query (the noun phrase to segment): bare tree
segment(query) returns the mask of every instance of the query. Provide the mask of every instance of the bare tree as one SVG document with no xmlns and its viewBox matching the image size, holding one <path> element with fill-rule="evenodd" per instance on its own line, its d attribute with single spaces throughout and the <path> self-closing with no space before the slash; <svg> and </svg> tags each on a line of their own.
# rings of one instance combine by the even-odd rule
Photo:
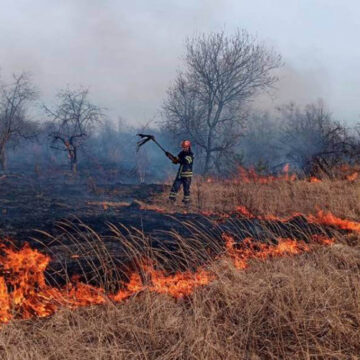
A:
<svg viewBox="0 0 360 360">
<path fill-rule="evenodd" d="M 85 142 L 88 138 L 96 124 L 100 122 L 103 114 L 101 108 L 91 103 L 88 99 L 89 90 L 85 89 L 75 90 L 67 89 L 59 92 L 57 96 L 59 100 L 58 106 L 53 110 L 44 105 L 44 110 L 51 120 L 53 125 L 53 129 L 49 134 L 52 143 L 51 147 L 55 149 L 65 151 L 69 159 L 71 171 L 76 174 L 78 159 L 78 150 Z"/>
<path fill-rule="evenodd" d="M 169 89 L 163 106 L 164 114 L 163 126 L 178 136 L 187 136 L 204 154 L 203 174 L 206 174 L 214 164 L 215 159 L 219 157 L 219 153 L 229 154 L 239 139 L 244 118 L 244 105 L 259 90 L 264 90 L 272 86 L 278 78 L 272 75 L 272 70 L 281 65 L 281 58 L 271 50 L 259 43 L 244 30 L 239 30 L 232 36 L 226 36 L 224 32 L 198 36 L 187 40 L 186 45 L 185 71 L 179 74 L 174 83 Z"/>
<path fill-rule="evenodd" d="M 283 122 L 283 140 L 284 146 L 287 150 L 287 156 L 289 160 L 300 165 L 306 173 L 314 175 L 319 172 L 333 178 L 332 169 L 343 162 L 350 161 L 353 155 L 355 147 L 355 143 L 352 137 L 348 133 L 345 127 L 337 121 L 333 120 L 329 111 L 327 111 L 322 101 L 316 103 L 307 105 L 302 109 L 291 103 L 279 108 Z"/>
<path fill-rule="evenodd" d="M 36 124 L 28 119 L 27 114 L 28 105 L 37 98 L 37 92 L 31 82 L 29 74 L 25 73 L 13 74 L 13 82 L 9 84 L 1 84 L 0 87 L 0 165 L 3 171 L 7 166 L 6 155 L 7 146 L 12 143 L 14 146 L 22 138 L 28 139 L 34 137 L 36 133 Z"/>
</svg>

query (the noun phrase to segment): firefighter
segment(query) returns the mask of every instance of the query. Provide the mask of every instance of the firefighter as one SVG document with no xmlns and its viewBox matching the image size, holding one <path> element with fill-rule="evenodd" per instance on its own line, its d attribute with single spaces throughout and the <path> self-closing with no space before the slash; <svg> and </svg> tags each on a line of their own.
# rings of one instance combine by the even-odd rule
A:
<svg viewBox="0 0 360 360">
<path fill-rule="evenodd" d="M 166 152 L 166 156 L 175 164 L 180 164 L 178 171 L 170 192 L 169 197 L 170 201 L 175 202 L 177 194 L 182 184 L 184 194 L 183 203 L 187 206 L 190 202 L 190 188 L 191 184 L 193 163 L 194 155 L 191 150 L 191 144 L 189 140 L 183 140 L 181 143 L 182 150 L 177 157 L 174 156 L 168 152 Z"/>
</svg>

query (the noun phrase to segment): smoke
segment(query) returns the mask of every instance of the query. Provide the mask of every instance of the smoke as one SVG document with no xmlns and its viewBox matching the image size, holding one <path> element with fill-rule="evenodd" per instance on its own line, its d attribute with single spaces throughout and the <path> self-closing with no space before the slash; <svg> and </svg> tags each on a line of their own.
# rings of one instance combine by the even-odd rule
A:
<svg viewBox="0 0 360 360">
<path fill-rule="evenodd" d="M 357 86 L 354 82 L 354 71 L 349 71 L 359 57 L 355 49 L 341 52 L 343 68 L 339 69 L 338 52 L 334 55 L 330 50 L 336 52 L 336 47 L 330 40 L 331 34 L 320 33 L 316 43 L 310 27 L 302 28 L 297 22 L 291 23 L 293 17 L 301 17 L 303 13 L 295 14 L 283 0 L 281 6 L 276 8 L 260 0 L 254 5 L 228 0 L 220 3 L 215 0 L 197 2 L 176 0 L 171 2 L 162 0 L 129 2 L 90 0 L 51 2 L 43 0 L 32 2 L 25 0 L 14 1 L 4 0 L 0 17 L 0 52 L 2 76 L 23 70 L 32 72 L 46 102 L 50 102 L 58 90 L 68 85 L 89 87 L 96 101 L 107 107 L 111 117 L 123 116 L 132 124 L 140 124 L 156 115 L 170 82 L 175 78 L 177 70 L 181 69 L 185 38 L 195 33 L 224 30 L 230 33 L 237 27 L 244 27 L 276 47 L 288 65 L 281 75 L 282 79 L 277 94 L 280 103 L 292 100 L 302 104 L 309 101 L 309 96 L 326 98 L 338 115 L 342 111 L 357 115 Z M 284 24 L 277 21 L 283 17 L 289 32 L 284 32 Z M 346 31 L 347 27 L 336 27 L 337 34 Z M 350 33 L 343 33 L 345 39 L 351 39 Z M 340 82 L 339 89 L 333 78 Z M 347 60 L 351 67 L 346 70 Z M 338 41 L 337 46 L 346 46 Z M 347 85 L 352 81 L 351 88 Z M 356 56 L 351 56 L 352 50 Z"/>
<path fill-rule="evenodd" d="M 79 164 L 78 169 L 81 174 L 95 179 L 100 183 L 112 182 L 131 183 L 144 183 L 161 182 L 173 176 L 176 170 L 167 157 L 153 142 L 149 142 L 136 153 L 136 144 L 139 139 L 136 134 L 140 132 L 145 132 L 155 135 L 156 139 L 167 149 L 177 155 L 179 150 L 166 132 L 162 132 L 153 128 L 138 128 L 130 126 L 121 121 L 117 123 L 107 121 L 79 148 L 78 157 Z M 47 124 L 44 124 L 35 141 L 29 141 L 22 139 L 16 146 L 8 149 L 8 171 L 47 176 L 59 172 L 70 172 L 70 163 L 66 151 L 52 148 Z"/>
<path fill-rule="evenodd" d="M 262 93 L 256 96 L 253 101 L 252 108 L 259 110 L 274 113 L 278 107 L 291 102 L 294 102 L 300 106 L 315 102 L 319 99 L 329 99 L 329 79 L 327 74 L 323 68 L 314 68 L 306 70 L 301 70 L 296 69 L 290 65 L 286 64 L 274 73 L 278 77 L 278 81 L 275 86 L 266 93 Z"/>
<path fill-rule="evenodd" d="M 126 173 L 141 181 L 150 181 L 166 177 L 175 171 L 160 151 L 151 144 L 136 157 L 135 152 L 136 133 L 140 125 L 156 118 L 167 89 L 183 65 L 184 39 L 196 33 L 222 30 L 231 33 L 236 27 L 244 27 L 275 47 L 283 55 L 286 66 L 279 71 L 279 82 L 271 94 L 261 94 L 253 100 L 253 123 L 238 147 L 248 165 L 263 161 L 274 166 L 285 161 L 285 152 L 279 149 L 281 131 L 277 119 L 276 107 L 291 101 L 304 105 L 323 98 L 336 118 L 358 120 L 358 77 L 356 70 L 360 51 L 351 42 L 357 37 L 354 27 L 357 23 L 356 11 L 347 11 L 345 6 L 304 2 L 295 6 L 281 0 L 276 8 L 266 0 L 257 0 L 253 4 L 229 0 L 224 1 L 209 0 L 194 2 L 189 0 L 120 2 L 115 0 L 87 0 L 52 2 L 41 0 L 34 2 L 4 0 L 0 17 L 0 39 L 1 77 L 6 80 L 12 72 L 31 71 L 34 82 L 41 91 L 41 102 L 48 104 L 52 102 L 57 91 L 67 86 L 76 87 L 80 85 L 90 88 L 91 99 L 94 103 L 107 108 L 108 118 L 113 122 L 98 131 L 79 155 L 80 166 L 93 168 L 116 167 L 122 175 Z M 9 151 L 9 165 L 33 167 L 36 162 L 48 166 L 67 166 L 66 154 L 49 148 L 45 129 L 37 143 L 22 142 L 17 149 Z M 177 140 L 156 128 L 152 130 L 172 152 L 177 152 Z M 345 19 L 340 26 L 329 26 L 336 15 Z M 43 114 L 38 110 L 33 112 L 33 120 L 43 121 Z M 121 115 L 128 125 L 119 127 L 115 120 Z M 310 18 L 305 10 L 307 5 L 313 10 Z M 137 166 L 144 168 L 141 174 L 136 173 Z M 301 19 L 307 21 L 305 27 Z"/>
<path fill-rule="evenodd" d="M 206 30 L 214 18 L 216 10 L 214 1 L 207 1 L 200 5 L 182 1 L 169 2 L 163 1 L 151 2 L 145 1 L 124 3 L 112 0 L 104 1 L 75 1 L 66 0 L 56 3 L 40 0 L 36 4 L 25 1 L 14 2 L 7 1 L 6 10 L 0 17 L 3 31 L 0 31 L 0 47 L 1 67 L 5 73 L 31 71 L 42 92 L 45 102 L 53 98 L 57 90 L 68 85 L 89 87 L 96 101 L 107 107 L 112 117 L 123 116 L 132 124 L 139 124 L 155 115 L 169 84 L 180 64 L 185 37 L 200 29 Z"/>
</svg>

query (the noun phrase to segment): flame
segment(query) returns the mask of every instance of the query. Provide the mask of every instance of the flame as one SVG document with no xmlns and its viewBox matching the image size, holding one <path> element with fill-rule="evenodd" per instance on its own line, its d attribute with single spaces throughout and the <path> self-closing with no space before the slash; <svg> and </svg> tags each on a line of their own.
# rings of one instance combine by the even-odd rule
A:
<svg viewBox="0 0 360 360">
<path fill-rule="evenodd" d="M 257 173 L 254 167 L 247 168 L 239 166 L 237 170 L 237 176 L 231 179 L 221 180 L 226 184 L 238 184 L 243 183 L 248 184 L 250 183 L 267 184 L 273 183 L 277 181 L 283 181 L 292 182 L 298 180 L 300 180 L 295 173 L 290 173 L 290 165 L 286 164 L 278 175 L 261 175 Z M 338 179 L 346 180 L 351 182 L 355 181 L 358 177 L 359 171 L 356 170 L 348 165 L 343 165 L 337 169 L 341 173 L 337 175 Z M 315 176 L 308 177 L 302 180 L 312 183 L 318 183 L 323 181 Z M 208 177 L 204 179 L 205 182 L 210 184 L 215 182 L 214 178 Z M 353 172 L 349 173 L 352 169 Z"/>
<path fill-rule="evenodd" d="M 223 237 L 228 254 L 233 261 L 236 268 L 240 269 L 244 269 L 248 267 L 248 261 L 251 259 L 257 259 L 264 260 L 270 257 L 278 257 L 286 255 L 294 255 L 310 251 L 310 247 L 305 243 L 290 239 L 279 238 L 277 245 L 271 245 L 254 241 L 252 238 L 247 238 L 235 247 L 235 242 L 233 237 L 223 233 Z M 325 239 L 328 241 L 324 241 L 324 244 L 328 244 L 332 243 L 330 239 Z M 318 238 L 316 242 L 321 242 Z"/>
<path fill-rule="evenodd" d="M 324 245 L 333 245 L 335 241 L 333 238 L 328 238 L 324 235 L 320 234 L 315 234 L 313 235 L 312 236 L 312 241 L 319 244 Z"/>
<path fill-rule="evenodd" d="M 355 181 L 358 177 L 359 170 L 357 167 L 349 165 L 350 164 L 344 164 L 339 167 L 338 166 L 338 170 L 342 176 L 342 178 L 347 180 L 351 182 Z"/>
<path fill-rule="evenodd" d="M 312 176 L 312 178 L 311 176 L 309 180 L 310 182 L 311 183 L 317 183 L 322 181 L 316 177 Z"/>
<path fill-rule="evenodd" d="M 157 293 L 170 295 L 176 298 L 181 298 L 189 295 L 193 292 L 196 287 L 206 285 L 216 278 L 215 276 L 208 271 L 204 269 L 200 269 L 195 273 L 188 271 L 171 275 L 166 275 L 163 271 L 159 270 L 155 270 L 153 266 L 148 267 L 142 267 L 151 278 L 151 285 L 149 286 L 149 290 Z"/>
<path fill-rule="evenodd" d="M 348 164 L 343 164 L 339 166 L 334 168 L 334 172 L 338 175 L 336 176 L 344 180 L 346 180 L 350 182 L 354 182 L 358 177 L 359 172 L 359 168 L 356 166 L 355 166 Z"/>
<path fill-rule="evenodd" d="M 282 173 L 276 176 L 270 175 L 259 175 L 253 167 L 246 169 L 240 166 L 238 168 L 238 174 L 241 182 L 246 183 L 251 183 L 268 184 L 277 181 L 295 181 L 297 178 L 296 174 L 289 174 L 290 165 L 286 164 L 282 169 Z M 239 182 L 236 179 L 232 182 L 237 183 Z"/>
<path fill-rule="evenodd" d="M 348 175 L 347 174 L 346 179 L 351 182 L 355 181 L 358 177 L 358 172 L 355 172 L 350 175 Z"/>
<path fill-rule="evenodd" d="M 10 309 L 11 311 L 10 302 L 10 297 L 8 293 L 7 286 L 4 278 L 0 276 L 0 322 L 8 322 L 11 318 Z"/>
<path fill-rule="evenodd" d="M 310 215 L 306 216 L 307 221 L 311 223 L 316 223 L 318 224 L 334 226 L 340 229 L 345 230 L 357 232 L 359 233 L 360 231 L 360 223 L 355 221 L 351 221 L 346 219 L 342 219 L 336 216 L 330 212 L 325 212 L 321 210 L 320 209 L 316 215 Z"/>
<path fill-rule="evenodd" d="M 256 217 L 245 207 L 240 205 L 235 208 L 236 212 L 237 212 L 242 215 L 250 219 L 252 219 Z"/>
<path fill-rule="evenodd" d="M 114 294 L 106 294 L 104 289 L 92 286 L 81 282 L 78 277 L 72 277 L 71 282 L 60 288 L 56 288 L 47 284 L 45 280 L 45 270 L 50 262 L 51 258 L 26 244 L 22 249 L 17 250 L 1 245 L 0 268 L 0 323 L 5 323 L 14 318 L 29 319 L 35 317 L 43 317 L 51 315 L 63 306 L 73 309 L 84 306 L 104 304 L 108 301 L 120 302 L 141 291 L 146 290 L 161 294 L 165 294 L 179 299 L 191 295 L 196 288 L 211 283 L 217 275 L 204 267 L 199 267 L 196 272 L 186 271 L 168 275 L 162 270 L 157 268 L 149 261 L 142 261 L 140 272 L 134 272 L 130 274 L 128 282 L 122 284 L 121 290 Z M 300 254 L 311 250 L 311 246 L 292 239 L 278 239 L 277 245 L 264 244 L 249 238 L 237 244 L 231 235 L 223 234 L 222 237 L 225 243 L 225 252 L 221 257 L 230 258 L 237 269 L 247 269 L 249 260 L 254 259 L 264 260 L 270 257 L 275 257 Z M 319 236 L 314 238 L 314 244 L 332 245 L 333 240 Z M 140 273 L 146 274 L 142 278 Z"/>
<path fill-rule="evenodd" d="M 242 206 L 237 206 L 235 210 L 235 214 L 239 214 L 246 217 L 251 219 L 256 218 L 261 220 L 274 221 L 284 222 L 288 222 L 294 219 L 294 218 L 302 216 L 310 223 L 321 225 L 328 225 L 336 227 L 343 230 L 352 231 L 360 233 L 360 222 L 354 221 L 349 220 L 340 218 L 330 212 L 326 212 L 322 210 L 319 210 L 316 215 L 311 214 L 307 215 L 300 213 L 295 213 L 288 217 L 277 217 L 279 216 L 268 214 L 270 215 L 257 216 L 253 215 L 246 207 Z"/>
</svg>

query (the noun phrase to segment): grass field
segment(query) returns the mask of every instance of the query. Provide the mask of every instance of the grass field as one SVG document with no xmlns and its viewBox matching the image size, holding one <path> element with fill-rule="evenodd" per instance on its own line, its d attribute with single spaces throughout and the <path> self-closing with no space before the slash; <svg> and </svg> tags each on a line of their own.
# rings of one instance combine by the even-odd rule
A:
<svg viewBox="0 0 360 360">
<path fill-rule="evenodd" d="M 311 182 L 306 180 L 292 181 L 274 181 L 267 184 L 263 184 L 254 182 L 246 183 L 241 182 L 237 183 L 230 181 L 226 182 L 213 180 L 209 183 L 201 178 L 195 178 L 192 187 L 192 211 L 209 211 L 226 212 L 233 211 L 237 206 L 242 205 L 255 215 L 264 215 L 289 216 L 294 213 L 313 214 L 319 210 L 328 211 L 337 216 L 355 220 L 360 218 L 360 185 L 359 181 L 335 180 L 325 180 L 318 182 Z M 168 193 L 165 192 L 160 196 L 153 201 L 161 207 L 168 207 Z M 179 194 L 179 200 L 181 200 L 181 194 Z"/>
<path fill-rule="evenodd" d="M 310 250 L 296 255 L 272 256 L 264 258 L 249 257 L 247 267 L 241 270 L 235 267 L 230 252 L 207 262 L 206 270 L 213 275 L 213 280 L 205 286 L 195 287 L 190 296 L 176 298 L 154 291 L 150 287 L 146 287 L 119 304 L 109 301 L 99 306 L 91 306 L 75 309 L 63 308 L 46 318 L 26 320 L 15 320 L 3 325 L 0 334 L 0 358 L 8 359 L 254 359 L 360 359 L 360 234 L 356 231 L 339 234 L 332 245 L 314 244 Z M 325 181 L 313 183 L 305 181 L 275 181 L 268 184 L 250 183 L 233 183 L 195 179 L 192 190 L 193 201 L 191 211 L 228 213 L 241 204 L 256 216 L 271 215 L 281 217 L 290 216 L 294 213 L 316 214 L 318 210 L 329 211 L 338 217 L 356 222 L 360 217 L 360 183 L 356 181 Z M 152 200 L 152 205 L 171 212 L 177 210 L 167 202 L 167 191 Z M 186 257 L 191 258 L 191 246 L 186 246 Z"/>
</svg>

